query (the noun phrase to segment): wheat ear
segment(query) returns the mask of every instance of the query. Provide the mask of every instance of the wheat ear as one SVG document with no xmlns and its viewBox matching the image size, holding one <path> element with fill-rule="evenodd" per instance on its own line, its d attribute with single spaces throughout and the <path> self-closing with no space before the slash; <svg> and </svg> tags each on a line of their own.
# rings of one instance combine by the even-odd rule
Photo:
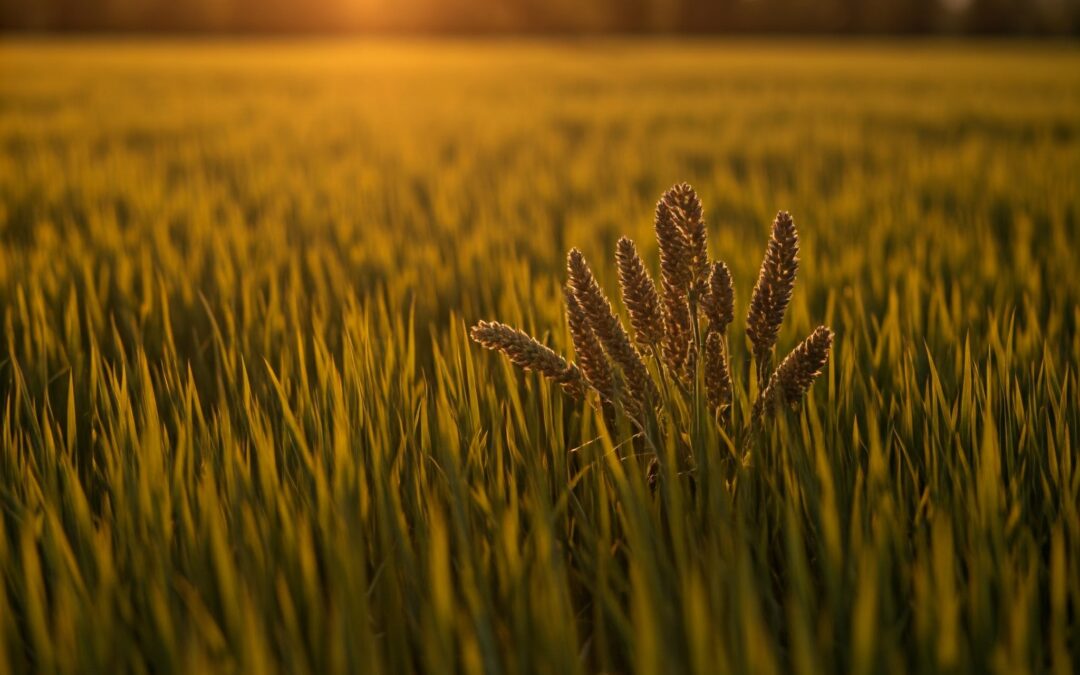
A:
<svg viewBox="0 0 1080 675">
<path fill-rule="evenodd" d="M 722 260 L 712 264 L 708 282 L 708 292 L 702 299 L 702 308 L 709 322 L 708 332 L 725 334 L 734 317 L 734 289 L 730 272 L 726 264 Z"/>
<path fill-rule="evenodd" d="M 645 364 L 613 310 L 608 300 L 580 251 L 575 248 L 568 253 L 569 285 L 589 324 L 607 354 L 621 369 L 625 378 L 628 392 L 633 399 L 644 406 L 651 400 L 656 400 L 656 390 Z"/>
<path fill-rule="evenodd" d="M 772 412 L 778 405 L 785 404 L 793 407 L 803 398 L 815 379 L 822 371 L 828 360 L 834 335 L 828 327 L 820 326 L 789 354 L 771 376 L 768 383 L 755 404 L 754 417 L 758 418 L 765 413 Z"/>
<path fill-rule="evenodd" d="M 798 237 L 794 222 L 788 212 L 780 211 L 774 220 L 770 238 L 751 300 L 747 321 L 747 333 L 752 345 L 754 357 L 758 367 L 758 387 L 764 384 L 771 365 L 772 352 L 793 290 L 798 264 Z"/>
<path fill-rule="evenodd" d="M 665 364 L 674 375 L 683 375 L 692 361 L 693 337 L 692 319 L 689 302 L 689 288 L 692 274 L 690 244 L 677 226 L 671 208 L 663 198 L 657 204 L 655 216 L 655 230 L 660 253 L 661 277 L 661 295 L 665 334 L 663 353 Z"/>
<path fill-rule="evenodd" d="M 731 405 L 732 397 L 732 385 L 722 332 L 710 332 L 706 339 L 704 351 L 705 370 L 704 374 L 707 400 L 710 408 L 716 416 Z"/>
<path fill-rule="evenodd" d="M 692 187 L 684 182 L 673 186 L 661 197 L 670 210 L 676 226 L 683 235 L 687 244 L 687 252 L 689 256 L 690 280 L 689 289 L 693 298 L 701 298 L 707 291 L 709 264 L 707 249 L 707 233 L 701 201 Z"/>
<path fill-rule="evenodd" d="M 486 348 L 500 351 L 516 365 L 526 370 L 535 371 L 560 384 L 565 391 L 576 398 L 582 398 L 584 393 L 581 371 L 575 366 L 524 332 L 496 321 L 491 322 L 481 321 L 470 332 L 471 338 Z"/>
<path fill-rule="evenodd" d="M 664 327 L 659 298 L 655 285 L 637 251 L 636 246 L 628 237 L 621 237 L 617 245 L 616 257 L 622 300 L 627 309 L 638 345 L 655 352 L 664 341 Z"/>
<path fill-rule="evenodd" d="M 614 377 L 609 363 L 581 307 L 570 288 L 566 286 L 564 293 L 567 319 L 575 353 L 575 357 L 586 382 L 598 393 L 602 401 L 611 402 L 615 397 Z"/>
</svg>

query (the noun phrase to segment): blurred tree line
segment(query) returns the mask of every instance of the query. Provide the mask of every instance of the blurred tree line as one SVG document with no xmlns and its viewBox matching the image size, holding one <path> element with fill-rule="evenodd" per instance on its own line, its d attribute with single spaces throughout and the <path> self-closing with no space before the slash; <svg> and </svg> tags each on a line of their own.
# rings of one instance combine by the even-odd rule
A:
<svg viewBox="0 0 1080 675">
<path fill-rule="evenodd" d="M 9 30 L 76 31 L 88 30 L 121 31 L 319 32 L 324 31 L 371 31 L 479 33 L 490 32 L 602 32 L 901 34 L 1080 35 L 1080 0 L 0 0 L 0 27 Z"/>
</svg>

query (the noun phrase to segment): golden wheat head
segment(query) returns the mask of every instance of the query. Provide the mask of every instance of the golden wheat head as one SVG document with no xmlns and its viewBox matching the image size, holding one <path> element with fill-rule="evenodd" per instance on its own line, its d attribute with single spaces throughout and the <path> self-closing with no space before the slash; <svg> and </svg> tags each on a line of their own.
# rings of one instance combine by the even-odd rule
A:
<svg viewBox="0 0 1080 675">
<path fill-rule="evenodd" d="M 701 201 L 693 188 L 685 182 L 673 186 L 663 195 L 662 200 L 668 207 L 675 224 L 685 239 L 689 259 L 690 279 L 690 290 L 695 298 L 700 297 L 706 292 L 709 270 L 707 247 L 707 233 Z"/>
<path fill-rule="evenodd" d="M 704 374 L 707 400 L 711 410 L 717 415 L 730 406 L 732 399 L 732 385 L 722 332 L 710 332 L 706 339 L 704 353 Z"/>
<path fill-rule="evenodd" d="M 770 238 L 751 300 L 748 314 L 746 331 L 752 345 L 754 358 L 758 365 L 759 386 L 764 381 L 771 363 L 771 357 L 783 319 L 793 291 L 798 265 L 798 237 L 794 222 L 788 212 L 782 211 L 777 214 L 773 224 Z"/>
<path fill-rule="evenodd" d="M 614 377 L 610 365 L 595 335 L 583 310 L 569 287 L 564 287 L 564 292 L 567 320 L 575 352 L 575 357 L 587 383 L 598 393 L 602 401 L 612 402 L 615 397 Z"/>
<path fill-rule="evenodd" d="M 522 331 L 496 321 L 481 321 L 470 330 L 470 337 L 485 348 L 502 352 L 516 365 L 526 370 L 538 372 L 562 386 L 565 391 L 576 398 L 581 398 L 584 393 L 581 372 L 574 364 L 570 363 L 547 347 Z"/>
<path fill-rule="evenodd" d="M 691 245 L 677 225 L 671 208 L 665 200 L 661 199 L 656 208 L 655 229 L 660 255 L 661 277 L 661 296 L 665 335 L 663 346 L 664 362 L 672 372 L 678 374 L 683 373 L 692 359 L 693 337 L 692 318 L 689 301 L 689 291 L 692 278 L 692 260 Z"/>
<path fill-rule="evenodd" d="M 662 343 L 664 338 L 664 328 L 660 302 L 655 285 L 637 251 L 636 246 L 628 237 L 621 237 L 617 245 L 616 257 L 622 300 L 628 312 L 638 345 L 655 351 Z"/>
<path fill-rule="evenodd" d="M 828 327 L 820 326 L 790 353 L 771 376 L 768 383 L 755 405 L 754 417 L 759 417 L 764 413 L 770 412 L 780 405 L 794 406 L 800 402 L 816 378 L 821 373 L 829 358 L 834 335 Z"/>
<path fill-rule="evenodd" d="M 732 322 L 734 317 L 734 303 L 735 297 L 731 274 L 726 264 L 719 260 L 712 265 L 708 281 L 708 291 L 702 299 L 702 308 L 709 323 L 709 332 L 725 333 Z"/>
</svg>

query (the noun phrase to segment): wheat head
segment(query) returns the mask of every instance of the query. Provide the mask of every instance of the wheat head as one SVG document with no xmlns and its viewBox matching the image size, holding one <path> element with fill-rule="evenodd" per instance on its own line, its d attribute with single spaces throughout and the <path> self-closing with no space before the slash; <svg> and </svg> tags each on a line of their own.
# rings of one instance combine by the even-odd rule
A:
<svg viewBox="0 0 1080 675">
<path fill-rule="evenodd" d="M 496 321 L 481 321 L 470 330 L 470 337 L 485 348 L 502 352 L 516 365 L 526 370 L 538 372 L 557 383 L 569 394 L 579 399 L 583 397 L 584 391 L 581 371 L 573 364 L 568 362 L 549 348 L 522 331 Z"/>
<path fill-rule="evenodd" d="M 708 332 L 725 334 L 734 317 L 734 303 L 735 299 L 734 290 L 731 274 L 726 264 L 722 260 L 712 264 L 708 282 L 708 291 L 702 299 L 702 309 L 709 322 Z"/>
<path fill-rule="evenodd" d="M 722 332 L 710 332 L 706 339 L 704 351 L 704 373 L 707 401 L 714 415 L 718 415 L 732 404 L 732 385 Z"/>
<path fill-rule="evenodd" d="M 637 343 L 641 348 L 656 351 L 664 340 L 664 326 L 659 297 L 655 285 L 637 251 L 636 246 L 628 237 L 621 237 L 617 243 L 616 257 L 622 300 L 628 312 Z"/>
<path fill-rule="evenodd" d="M 758 418 L 782 404 L 794 406 L 803 398 L 815 379 L 821 373 L 829 358 L 834 335 L 830 328 L 820 325 L 815 331 L 790 353 L 771 376 L 768 383 L 755 404 L 754 417 Z"/>
<path fill-rule="evenodd" d="M 616 394 L 614 375 L 600 344 L 593 331 L 583 310 L 569 287 L 564 287 L 564 294 L 567 319 L 577 362 L 586 382 L 597 392 L 602 401 L 610 402 L 614 401 Z"/>
<path fill-rule="evenodd" d="M 753 354 L 758 367 L 758 377 L 759 387 L 763 384 L 771 366 L 771 357 L 784 316 L 792 294 L 798 266 L 798 237 L 794 222 L 788 212 L 780 211 L 774 220 L 770 238 L 751 299 L 747 320 L 746 332 L 751 342 Z"/>
<path fill-rule="evenodd" d="M 692 317 L 689 300 L 689 290 L 692 277 L 692 254 L 689 242 L 676 224 L 672 209 L 663 198 L 657 203 L 654 226 L 660 253 L 661 279 L 661 295 L 665 334 L 663 349 L 664 362 L 673 374 L 684 374 L 692 361 L 693 339 Z"/>
<path fill-rule="evenodd" d="M 669 208 L 676 226 L 684 236 L 689 256 L 690 278 L 689 289 L 693 299 L 701 298 L 707 291 L 709 264 L 707 249 L 707 233 L 701 201 L 692 187 L 684 182 L 671 187 L 663 196 L 662 200 Z"/>
</svg>

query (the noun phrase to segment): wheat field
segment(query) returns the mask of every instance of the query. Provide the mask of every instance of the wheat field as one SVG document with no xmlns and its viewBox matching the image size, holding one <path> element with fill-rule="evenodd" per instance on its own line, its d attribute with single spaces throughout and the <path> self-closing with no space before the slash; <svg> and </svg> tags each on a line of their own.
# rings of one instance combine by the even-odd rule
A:
<svg viewBox="0 0 1080 675">
<path fill-rule="evenodd" d="M 957 673 L 1072 673 L 1080 661 L 1080 55 L 1072 45 L 816 42 L 32 40 L 7 39 L 0 50 L 0 672 Z M 800 228 L 799 279 L 777 342 L 784 354 L 822 322 L 835 331 L 830 361 L 800 409 L 773 416 L 751 448 L 710 429 L 693 436 L 697 466 L 650 487 L 647 457 L 585 404 L 470 342 L 468 327 L 494 318 L 523 329 L 560 354 L 574 354 L 562 307 L 568 249 L 580 248 L 609 297 L 617 297 L 616 240 L 630 235 L 652 275 L 659 270 L 652 211 L 660 194 L 686 180 L 703 200 L 710 253 L 729 265 L 741 324 L 776 211 L 789 210 Z M 730 346 L 736 410 L 749 410 L 750 349 L 739 333 Z"/>
</svg>

